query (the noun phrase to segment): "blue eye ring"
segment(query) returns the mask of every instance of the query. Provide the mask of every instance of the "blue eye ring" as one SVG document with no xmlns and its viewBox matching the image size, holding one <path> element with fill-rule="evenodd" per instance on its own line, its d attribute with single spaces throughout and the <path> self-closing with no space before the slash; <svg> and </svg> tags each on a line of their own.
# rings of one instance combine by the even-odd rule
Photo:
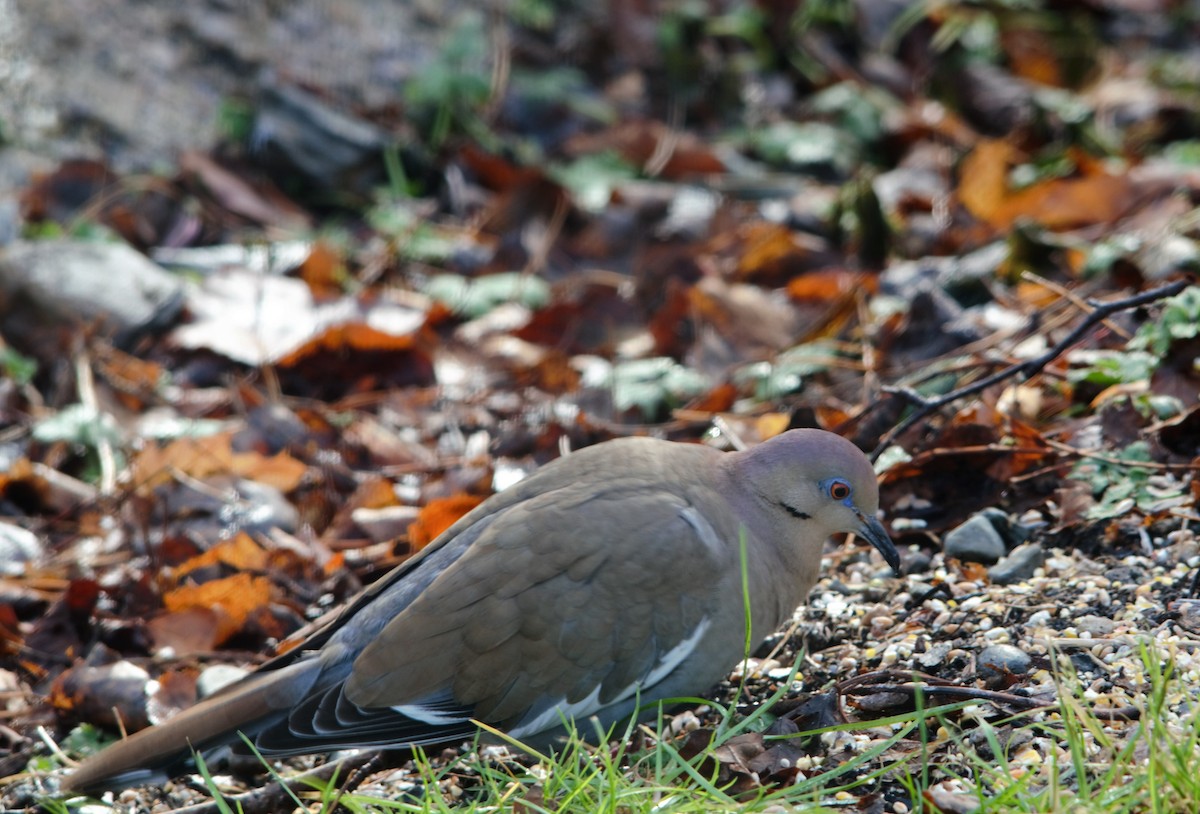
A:
<svg viewBox="0 0 1200 814">
<path fill-rule="evenodd" d="M 831 478 L 821 482 L 822 490 L 832 499 L 847 505 L 852 505 L 853 490 L 849 483 L 843 479 L 839 478 Z"/>
</svg>

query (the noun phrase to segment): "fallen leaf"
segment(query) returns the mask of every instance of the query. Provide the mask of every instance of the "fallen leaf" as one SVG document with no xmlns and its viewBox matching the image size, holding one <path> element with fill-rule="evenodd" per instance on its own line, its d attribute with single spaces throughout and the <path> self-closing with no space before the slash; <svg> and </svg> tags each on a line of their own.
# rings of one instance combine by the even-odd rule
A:
<svg viewBox="0 0 1200 814">
<path fill-rule="evenodd" d="M 233 453 L 230 463 L 230 471 L 248 479 L 267 484 L 285 493 L 293 491 L 301 484 L 308 470 L 307 465 L 291 456 L 284 450 L 274 455 L 265 456 L 255 452 L 245 452 Z"/>
<path fill-rule="evenodd" d="M 1127 175 L 1111 175 L 1097 169 L 1094 174 L 1071 178 L 1043 180 L 1019 190 L 1009 190 L 1008 171 L 1020 158 L 1017 149 L 1003 140 L 982 141 L 964 160 L 960 169 L 959 200 L 973 215 L 999 229 L 1008 229 L 1018 218 L 1027 218 L 1053 230 L 1113 222 L 1134 204 L 1135 186 Z"/>
<path fill-rule="evenodd" d="M 486 499 L 475 495 L 459 494 L 432 501 L 422 509 L 416 521 L 409 527 L 408 536 L 414 552 L 419 550 L 435 539 L 459 519 Z"/>
<path fill-rule="evenodd" d="M 241 532 L 232 538 L 220 542 L 201 554 L 179 565 L 176 571 L 176 582 L 181 581 L 183 577 L 199 568 L 216 564 L 224 564 L 237 571 L 263 571 L 267 565 L 267 554 L 247 533 Z"/>
<path fill-rule="evenodd" d="M 167 610 L 173 612 L 195 609 L 210 609 L 218 613 L 214 642 L 217 647 L 239 632 L 249 615 L 270 602 L 271 590 L 270 581 L 265 577 L 239 573 L 231 576 L 197 585 L 184 585 L 164 594 L 163 603 Z"/>
</svg>

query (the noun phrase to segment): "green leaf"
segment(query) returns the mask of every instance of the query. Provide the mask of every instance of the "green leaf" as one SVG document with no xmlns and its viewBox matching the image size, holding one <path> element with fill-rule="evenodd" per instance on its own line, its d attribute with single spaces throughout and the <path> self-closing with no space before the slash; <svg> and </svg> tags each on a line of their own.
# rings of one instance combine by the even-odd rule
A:
<svg viewBox="0 0 1200 814">
<path fill-rule="evenodd" d="M 123 443 L 122 435 L 112 416 L 81 404 L 74 404 L 39 422 L 34 428 L 32 434 L 35 439 L 44 443 L 64 442 L 82 445 L 94 449 L 102 442 L 118 445 Z"/>
<path fill-rule="evenodd" d="M 591 211 L 599 211 L 610 204 L 613 188 L 638 176 L 638 170 L 613 151 L 583 156 L 569 164 L 550 167 L 549 175 L 571 191 L 573 199 L 581 208 Z"/>
<path fill-rule="evenodd" d="M 24 355 L 9 347 L 0 348 L 0 369 L 6 377 L 23 386 L 29 384 L 36 374 L 38 366 L 36 360 Z"/>
<path fill-rule="evenodd" d="M 1159 360 L 1152 354 L 1142 351 L 1102 351 L 1089 357 L 1090 364 L 1085 368 L 1070 370 L 1066 376 L 1072 384 L 1087 383 L 1105 387 L 1149 380 Z"/>
<path fill-rule="evenodd" d="M 1179 294 L 1165 301 L 1162 312 L 1156 320 L 1142 325 L 1128 344 L 1129 348 L 1141 350 L 1147 349 L 1159 357 L 1164 356 L 1175 341 L 1192 339 L 1200 335 L 1200 287 L 1191 286 Z"/>
<path fill-rule="evenodd" d="M 707 377 L 665 356 L 621 362 L 614 366 L 611 380 L 614 404 L 618 412 L 624 412 L 637 407 L 648 420 L 658 415 L 662 408 L 676 406 L 691 398 L 700 394 L 711 386 Z"/>
<path fill-rule="evenodd" d="M 550 287 L 545 281 L 535 276 L 518 272 L 504 272 L 470 279 L 454 274 L 438 275 L 430 279 L 424 287 L 424 293 L 441 302 L 456 313 L 471 318 L 480 317 L 502 303 L 517 302 L 531 309 L 539 309 L 550 301 Z"/>
</svg>

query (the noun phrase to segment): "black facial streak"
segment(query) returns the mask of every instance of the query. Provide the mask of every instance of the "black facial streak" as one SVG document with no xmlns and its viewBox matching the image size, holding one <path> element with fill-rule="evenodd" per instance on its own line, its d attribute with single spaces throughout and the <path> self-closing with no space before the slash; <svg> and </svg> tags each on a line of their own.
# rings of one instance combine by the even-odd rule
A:
<svg viewBox="0 0 1200 814">
<path fill-rule="evenodd" d="M 810 515 L 795 508 L 783 502 L 779 502 L 779 505 L 787 511 L 791 515 L 799 519 L 811 519 Z"/>
</svg>

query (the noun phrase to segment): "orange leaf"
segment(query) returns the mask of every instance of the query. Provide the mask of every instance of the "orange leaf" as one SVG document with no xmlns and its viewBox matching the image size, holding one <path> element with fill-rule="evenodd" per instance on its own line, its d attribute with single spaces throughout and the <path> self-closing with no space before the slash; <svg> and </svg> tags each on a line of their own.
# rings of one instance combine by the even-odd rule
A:
<svg viewBox="0 0 1200 814">
<path fill-rule="evenodd" d="M 346 277 L 346 268 L 341 254 L 326 242 L 318 241 L 313 246 L 308 256 L 302 263 L 299 269 L 299 276 L 308 286 L 315 297 L 335 297 L 343 294 L 343 282 Z"/>
<path fill-rule="evenodd" d="M 742 241 L 742 250 L 737 262 L 736 277 L 740 280 L 766 285 L 781 283 L 808 267 L 804 262 L 813 252 L 802 243 L 801 237 L 785 226 L 771 223 L 752 223 L 738 229 L 738 236 Z"/>
<path fill-rule="evenodd" d="M 432 501 L 422 509 L 417 519 L 408 529 L 409 540 L 416 552 L 432 541 L 468 512 L 484 501 L 483 497 L 464 494 L 460 494 Z"/>
<path fill-rule="evenodd" d="M 1053 41 L 1043 33 L 1029 28 L 1006 30 L 1001 36 L 1001 43 L 1008 57 L 1008 64 L 1015 75 L 1044 85 L 1059 86 L 1063 84 L 1062 72 L 1059 64 L 1059 54 Z"/>
<path fill-rule="evenodd" d="M 196 479 L 203 479 L 215 474 L 223 474 L 229 472 L 232 462 L 229 432 L 202 438 L 179 438 L 163 446 L 152 444 L 142 449 L 135 457 L 132 463 L 133 483 L 140 489 L 149 489 L 167 482 L 178 472 Z"/>
<path fill-rule="evenodd" d="M 778 435 L 787 430 L 791 422 L 791 417 L 789 413 L 776 412 L 761 415 L 756 419 L 755 424 L 761 439 L 765 440 Z"/>
<path fill-rule="evenodd" d="M 246 478 L 273 486 L 286 494 L 299 486 L 307 470 L 306 465 L 292 457 L 284 450 L 270 457 L 254 452 L 233 453 L 230 469 L 235 473 Z"/>
<path fill-rule="evenodd" d="M 1081 177 L 1045 180 L 1015 192 L 1009 189 L 1007 181 L 1008 169 L 1017 159 L 1017 150 L 1004 141 L 984 141 L 964 159 L 960 172 L 959 200 L 973 215 L 999 229 L 1007 229 L 1019 218 L 1028 218 L 1050 229 L 1063 229 L 1114 221 L 1130 208 L 1134 185 L 1128 176 L 1117 176 L 1094 171 Z"/>
<path fill-rule="evenodd" d="M 787 288 L 788 295 L 794 300 L 801 302 L 826 303 L 835 301 L 854 290 L 861 288 L 873 293 L 877 288 L 877 277 L 841 269 L 828 269 L 798 276 L 789 281 Z"/>
<path fill-rule="evenodd" d="M 209 565 L 224 564 L 240 571 L 264 571 L 267 565 L 267 554 L 247 533 L 241 532 L 233 538 L 221 542 L 199 555 L 191 558 L 179 566 L 176 572 L 177 581 L 192 571 Z"/>
<path fill-rule="evenodd" d="M 211 609 L 218 613 L 217 628 L 214 637 L 214 646 L 219 645 L 238 633 L 249 615 L 258 608 L 270 602 L 270 582 L 266 577 L 254 576 L 244 572 L 198 585 L 185 585 L 168 592 L 163 597 L 164 606 L 170 611 L 177 612 L 193 609 Z"/>
<path fill-rule="evenodd" d="M 1008 197 L 1007 176 L 1010 163 L 1015 162 L 1015 149 L 1008 142 L 997 140 L 983 140 L 964 159 L 960 168 L 959 199 L 970 213 L 981 220 L 997 225 L 998 215 Z"/>
</svg>

